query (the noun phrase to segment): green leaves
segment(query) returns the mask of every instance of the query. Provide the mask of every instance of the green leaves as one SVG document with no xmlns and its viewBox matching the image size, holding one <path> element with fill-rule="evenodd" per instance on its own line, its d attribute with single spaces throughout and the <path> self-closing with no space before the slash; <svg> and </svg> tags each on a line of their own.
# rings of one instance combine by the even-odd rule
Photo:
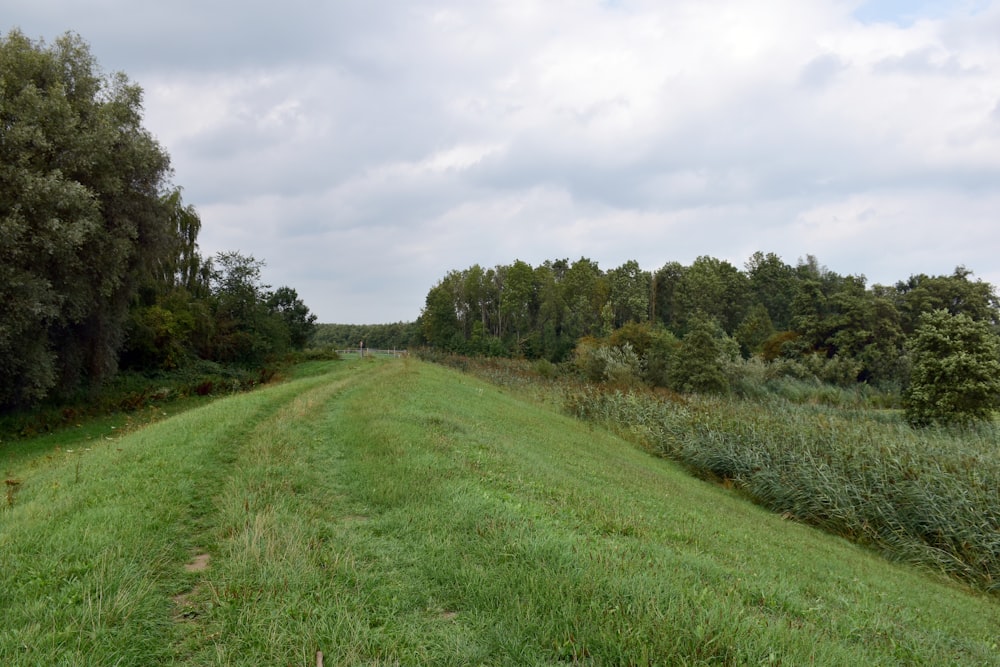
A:
<svg viewBox="0 0 1000 667">
<path fill-rule="evenodd" d="M 909 345 L 913 360 L 911 383 L 904 396 L 907 421 L 916 426 L 962 424 L 980 420 L 988 420 L 1000 401 L 1000 340 L 987 322 L 974 320 L 965 314 L 953 315 L 942 309 L 921 316 L 914 336 Z"/>
<path fill-rule="evenodd" d="M 142 89 L 122 73 L 103 76 L 83 39 L 68 33 L 49 45 L 13 31 L 0 39 L 0 374 L 0 409 L 29 406 L 56 393 L 67 395 L 86 386 L 96 388 L 122 365 L 147 370 L 176 368 L 198 356 L 241 363 L 260 363 L 269 355 L 305 346 L 316 320 L 290 287 L 271 293 L 260 277 L 263 262 L 236 252 L 219 254 L 214 267 L 199 254 L 197 238 L 201 223 L 195 208 L 182 202 L 180 187 L 168 188 L 169 156 L 142 125 Z"/>
<path fill-rule="evenodd" d="M 17 30 L 0 39 L 0 229 L 3 239 L 0 256 L 4 280 L 0 281 L 0 355 L 6 360 L 0 367 L 0 407 L 32 403 L 55 390 L 70 392 L 86 379 L 95 384 L 115 369 L 128 303 L 146 267 L 160 251 L 166 238 L 159 194 L 169 170 L 169 158 L 141 125 L 141 90 L 121 74 L 103 78 L 85 42 L 68 33 L 50 45 L 29 40 Z"/>
</svg>

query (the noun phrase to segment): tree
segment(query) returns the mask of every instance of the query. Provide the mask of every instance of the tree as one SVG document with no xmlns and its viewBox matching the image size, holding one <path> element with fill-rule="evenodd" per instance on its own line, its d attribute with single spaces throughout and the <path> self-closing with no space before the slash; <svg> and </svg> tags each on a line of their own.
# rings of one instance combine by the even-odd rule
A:
<svg viewBox="0 0 1000 667">
<path fill-rule="evenodd" d="M 975 320 L 987 321 L 995 325 L 1000 323 L 1000 303 L 991 284 L 979 280 L 973 281 L 969 279 L 973 272 L 959 265 L 950 276 L 939 276 L 929 277 L 924 274 L 912 276 L 905 282 L 901 281 L 896 284 L 898 307 L 902 317 L 901 324 L 903 331 L 908 334 L 914 331 L 922 314 L 941 309 L 947 310 L 950 314 L 964 314 Z"/>
<path fill-rule="evenodd" d="M 266 304 L 271 295 L 269 286 L 262 283 L 261 270 L 265 265 L 264 261 L 238 252 L 219 252 L 212 263 L 211 280 L 215 319 L 215 335 L 207 355 L 218 361 L 246 364 L 259 364 L 272 354 L 284 351 L 291 343 L 290 334 L 281 321 Z"/>
<path fill-rule="evenodd" d="M 722 340 L 724 335 L 714 321 L 701 317 L 691 319 L 687 334 L 683 337 L 679 349 L 672 359 L 668 373 L 672 387 L 678 391 L 721 394 L 729 392 L 729 382 L 724 372 L 725 350 Z"/>
<path fill-rule="evenodd" d="M 697 258 L 683 274 L 675 294 L 675 300 L 678 310 L 675 314 L 675 322 L 683 328 L 703 314 L 717 321 L 728 335 L 733 333 L 745 317 L 748 305 L 749 283 L 748 278 L 729 262 L 706 256 L 702 256 Z"/>
<path fill-rule="evenodd" d="M 680 315 L 680 306 L 678 302 L 678 291 L 683 277 L 687 270 L 679 262 L 673 261 L 667 263 L 653 274 L 651 281 L 651 319 L 654 323 L 658 322 L 669 328 L 674 329 L 678 328 L 681 320 Z"/>
<path fill-rule="evenodd" d="M 309 309 L 299 297 L 295 289 L 284 286 L 274 291 L 267 299 L 266 303 L 269 310 L 279 318 L 287 329 L 290 342 L 293 349 L 300 350 L 308 343 L 315 330 L 316 315 L 311 313 Z"/>
<path fill-rule="evenodd" d="M 629 322 L 645 322 L 649 317 L 650 295 L 652 278 L 650 273 L 641 270 L 637 261 L 631 259 L 622 265 L 608 272 L 607 277 L 614 316 L 614 327 L 618 328 Z"/>
<path fill-rule="evenodd" d="M 574 340 L 589 335 L 597 334 L 601 327 L 601 311 L 607 300 L 608 294 L 608 286 L 597 262 L 581 256 L 569 266 L 561 282 L 564 313 L 562 318 L 564 335 Z"/>
<path fill-rule="evenodd" d="M 905 418 L 914 426 L 960 424 L 989 419 L 1000 401 L 1000 340 L 988 323 L 975 320 L 964 314 L 953 315 L 946 310 L 942 309 L 921 315 L 915 334 L 909 342 L 913 363 L 910 384 L 904 395 Z"/>
<path fill-rule="evenodd" d="M 425 300 L 425 306 L 420 316 L 420 326 L 423 337 L 431 345 L 449 351 L 462 351 L 465 341 L 461 324 L 456 313 L 455 303 L 457 292 L 461 285 L 462 277 L 458 272 L 452 271 L 429 291 Z"/>
<path fill-rule="evenodd" d="M 167 246 L 141 285 L 130 309 L 126 327 L 126 339 L 120 354 L 120 366 L 135 370 L 170 369 L 182 366 L 202 353 L 211 356 L 215 325 L 210 302 L 212 262 L 202 259 L 196 238 L 202 226 L 200 218 L 193 205 L 184 205 L 180 188 L 175 188 L 162 196 L 168 233 Z"/>
<path fill-rule="evenodd" d="M 765 307 L 772 325 L 778 330 L 787 329 L 791 323 L 791 305 L 796 289 L 796 280 L 795 269 L 785 263 L 775 254 L 756 251 L 745 264 L 751 297 L 754 302 L 761 304 Z"/>
<path fill-rule="evenodd" d="M 70 392 L 86 380 L 94 385 L 115 371 L 129 304 L 136 289 L 160 257 L 169 235 L 161 195 L 170 171 L 168 155 L 141 125 L 142 91 L 122 74 L 102 77 L 87 45 L 77 36 L 68 33 L 50 45 L 30 40 L 17 30 L 0 39 L 0 239 L 0 407 L 29 404 L 56 390 Z"/>
<path fill-rule="evenodd" d="M 775 331 L 766 307 L 760 302 L 751 307 L 746 316 L 734 333 L 734 337 L 739 344 L 742 356 L 747 359 L 761 351 L 765 342 L 774 335 Z"/>
<path fill-rule="evenodd" d="M 201 256 L 197 241 L 201 226 L 200 217 L 193 205 L 184 205 L 180 187 L 164 195 L 162 200 L 167 213 L 170 232 L 167 249 L 157 266 L 154 278 L 157 284 L 157 288 L 166 293 L 178 288 L 183 289 L 196 298 L 205 297 L 208 293 L 211 267 Z"/>
<path fill-rule="evenodd" d="M 511 266 L 497 267 L 497 276 L 499 283 L 499 302 L 502 325 L 499 329 L 500 338 L 511 337 L 509 349 L 516 354 L 521 353 L 527 334 L 531 329 L 531 314 L 535 310 L 534 279 L 534 269 L 523 260 L 516 260 Z"/>
</svg>

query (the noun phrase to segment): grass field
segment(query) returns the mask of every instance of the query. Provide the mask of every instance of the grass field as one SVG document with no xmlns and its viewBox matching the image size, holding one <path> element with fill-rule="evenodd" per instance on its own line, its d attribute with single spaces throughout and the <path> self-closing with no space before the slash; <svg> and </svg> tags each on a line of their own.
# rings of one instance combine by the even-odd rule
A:
<svg viewBox="0 0 1000 667">
<path fill-rule="evenodd" d="M 454 371 L 408 359 L 317 363 L 300 367 L 297 380 L 202 406 L 126 434 L 82 426 L 75 441 L 68 433 L 2 445 L 0 463 L 7 494 L 0 515 L 0 665 L 314 665 L 321 650 L 328 665 L 731 664 L 833 665 L 1000 664 L 1000 601 L 885 561 L 859 548 L 753 506 L 733 492 L 690 478 L 673 464 L 650 456 L 617 437 Z"/>
</svg>

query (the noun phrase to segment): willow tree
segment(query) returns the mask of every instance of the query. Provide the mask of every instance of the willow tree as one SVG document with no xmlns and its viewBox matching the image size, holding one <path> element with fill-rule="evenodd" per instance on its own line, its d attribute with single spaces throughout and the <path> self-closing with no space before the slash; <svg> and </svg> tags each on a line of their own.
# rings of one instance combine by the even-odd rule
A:
<svg viewBox="0 0 1000 667">
<path fill-rule="evenodd" d="M 123 74 L 102 75 L 87 45 L 76 35 L 66 34 L 51 44 L 32 40 L 15 30 L 0 38 L 0 239 L 0 406 L 24 405 L 42 398 L 54 390 L 72 390 L 85 381 L 96 382 L 114 371 L 129 302 L 141 277 L 152 270 L 168 236 L 162 197 L 169 172 L 169 156 L 142 125 L 142 91 Z"/>
</svg>

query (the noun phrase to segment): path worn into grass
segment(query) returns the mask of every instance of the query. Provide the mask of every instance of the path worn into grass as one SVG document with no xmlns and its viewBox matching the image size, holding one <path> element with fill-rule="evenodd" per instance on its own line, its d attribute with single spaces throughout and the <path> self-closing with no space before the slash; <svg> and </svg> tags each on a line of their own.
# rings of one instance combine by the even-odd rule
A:
<svg viewBox="0 0 1000 667">
<path fill-rule="evenodd" d="M 6 619 L 0 630 L 0 664 L 141 664 L 312 665 L 320 649 L 329 664 L 975 664 L 1000 664 L 995 628 L 1000 626 L 1000 604 L 896 566 L 839 541 L 769 515 L 725 491 L 700 483 L 603 432 L 527 404 L 458 373 L 408 360 L 330 364 L 330 372 L 212 404 L 81 454 L 62 451 L 21 462 L 13 473 L 22 481 L 16 505 L 0 514 L 0 604 Z"/>
</svg>

